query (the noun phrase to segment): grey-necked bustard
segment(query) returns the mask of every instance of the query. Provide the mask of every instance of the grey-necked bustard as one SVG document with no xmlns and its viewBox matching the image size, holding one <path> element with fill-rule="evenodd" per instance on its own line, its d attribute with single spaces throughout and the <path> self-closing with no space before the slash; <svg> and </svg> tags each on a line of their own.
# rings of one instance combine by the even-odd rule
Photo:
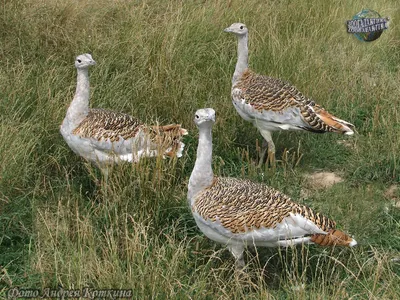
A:
<svg viewBox="0 0 400 300">
<path fill-rule="evenodd" d="M 174 156 L 181 157 L 184 145 L 181 141 L 182 136 L 187 134 L 187 130 L 182 128 L 180 124 L 174 124 L 163 126 L 152 126 L 141 123 L 138 119 L 126 114 L 103 109 L 93 109 L 89 108 L 89 79 L 88 70 L 90 66 L 95 65 L 95 62 L 90 54 L 83 54 L 76 57 L 75 64 L 77 71 L 77 85 L 75 95 L 68 109 L 60 129 L 61 134 L 71 149 L 77 154 L 88 160 L 96 163 L 101 167 L 113 162 L 118 163 L 122 161 L 137 162 L 142 156 L 156 156 L 160 154 L 166 156 Z"/>
<path fill-rule="evenodd" d="M 258 128 L 266 143 L 263 143 L 263 150 L 259 166 L 263 163 L 264 157 L 268 145 L 268 152 L 271 162 L 274 162 L 275 148 L 271 135 L 273 131 L 288 130 L 303 130 L 317 133 L 334 132 L 350 135 L 354 133 L 354 125 L 338 118 L 330 114 L 319 105 L 305 96 L 291 84 L 281 80 L 257 74 L 248 68 L 248 30 L 245 24 L 239 23 L 234 23 L 223 31 L 233 33 L 238 37 L 238 57 L 234 73 L 232 79 L 232 84 L 231 95 L 234 107 L 242 118 L 253 123 Z"/>
<path fill-rule="evenodd" d="M 214 177 L 212 167 L 212 127 L 215 120 L 215 113 L 212 108 L 198 110 L 195 115 L 195 122 L 199 130 L 199 141 L 195 165 L 189 180 L 188 191 L 188 201 L 195 220 L 201 231 L 209 238 L 219 243 L 226 245 L 235 258 L 238 266 L 244 266 L 243 254 L 245 246 L 260 246 L 271 247 L 288 246 L 303 243 L 314 243 L 322 245 L 354 246 L 358 243 L 349 236 L 335 228 L 335 222 L 305 206 L 295 203 L 287 196 L 263 184 L 234 178 Z"/>
</svg>

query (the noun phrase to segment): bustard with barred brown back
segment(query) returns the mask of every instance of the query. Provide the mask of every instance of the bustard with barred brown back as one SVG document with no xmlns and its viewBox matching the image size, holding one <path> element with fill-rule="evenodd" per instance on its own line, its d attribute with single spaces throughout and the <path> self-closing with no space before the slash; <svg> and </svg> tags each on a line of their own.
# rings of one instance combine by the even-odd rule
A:
<svg viewBox="0 0 400 300">
<path fill-rule="evenodd" d="M 259 166 L 262 164 L 268 147 L 268 152 L 271 162 L 274 162 L 275 156 L 275 146 L 271 135 L 273 131 L 288 130 L 299 130 L 308 131 L 316 133 L 335 132 L 350 135 L 354 134 L 354 125 L 338 118 L 332 115 L 319 105 L 310 99 L 304 96 L 296 87 L 285 81 L 258 74 L 249 69 L 248 64 L 248 30 L 245 24 L 239 23 L 234 23 L 223 31 L 233 33 L 237 36 L 238 42 L 238 58 L 232 80 L 231 96 L 234 107 L 242 118 L 253 123 L 258 129 L 265 140 Z"/>
<path fill-rule="evenodd" d="M 118 163 L 124 161 L 133 162 L 137 162 L 141 157 L 146 156 L 150 157 L 159 155 L 180 157 L 184 148 L 184 144 L 181 140 L 182 136 L 187 134 L 187 130 L 183 128 L 178 124 L 174 124 L 163 126 L 155 126 L 144 124 L 137 119 L 127 114 L 103 109 L 93 109 L 89 108 L 89 98 L 90 90 L 88 70 L 90 66 L 95 65 L 95 62 L 90 54 L 83 54 L 76 57 L 75 64 L 77 71 L 77 85 L 75 94 L 64 119 L 61 126 L 60 131 L 64 139 L 72 150 L 77 154 L 88 160 L 97 164 L 101 167 L 111 163 Z"/>
<path fill-rule="evenodd" d="M 287 196 L 274 189 L 262 184 L 234 178 L 215 177 L 212 168 L 212 127 L 215 120 L 215 111 L 210 108 L 198 110 L 195 115 L 195 122 L 199 130 L 199 141 L 195 165 L 190 177 L 188 187 L 188 201 L 196 223 L 201 231 L 209 238 L 219 243 L 226 245 L 236 259 L 238 267 L 244 267 L 243 253 L 246 246 L 285 247 L 301 243 L 314 243 L 326 246 L 354 246 L 358 243 L 348 235 L 336 229 L 335 222 L 305 206 L 295 203 Z"/>
</svg>

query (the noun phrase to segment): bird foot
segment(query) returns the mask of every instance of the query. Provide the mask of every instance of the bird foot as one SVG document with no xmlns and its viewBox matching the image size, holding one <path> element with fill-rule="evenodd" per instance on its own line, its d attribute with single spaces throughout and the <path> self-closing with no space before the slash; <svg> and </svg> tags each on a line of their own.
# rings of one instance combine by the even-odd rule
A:
<svg viewBox="0 0 400 300">
<path fill-rule="evenodd" d="M 268 150 L 268 153 L 267 160 L 269 163 L 270 167 L 274 170 L 276 169 L 276 163 L 275 156 L 275 152 Z"/>
</svg>

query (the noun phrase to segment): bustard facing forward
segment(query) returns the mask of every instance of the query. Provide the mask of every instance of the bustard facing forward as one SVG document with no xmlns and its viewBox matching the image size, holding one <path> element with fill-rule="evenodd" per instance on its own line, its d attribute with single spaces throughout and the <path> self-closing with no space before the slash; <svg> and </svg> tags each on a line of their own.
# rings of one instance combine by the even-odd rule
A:
<svg viewBox="0 0 400 300">
<path fill-rule="evenodd" d="M 209 238 L 219 243 L 226 245 L 235 258 L 238 266 L 244 266 L 243 254 L 245 246 L 284 247 L 301 243 L 314 243 L 326 246 L 354 246 L 358 243 L 349 236 L 335 228 L 335 222 L 305 206 L 295 203 L 287 196 L 265 185 L 247 180 L 232 178 L 214 177 L 212 167 L 212 127 L 215 120 L 215 113 L 212 108 L 198 110 L 195 115 L 195 122 L 199 130 L 199 141 L 195 165 L 189 180 L 188 191 L 188 201 L 195 220 L 201 231 Z"/>
<path fill-rule="evenodd" d="M 77 154 L 88 160 L 96 163 L 101 167 L 113 162 L 118 163 L 122 161 L 136 162 L 143 156 L 156 156 L 160 154 L 164 156 L 174 156 L 181 157 L 184 146 L 184 143 L 180 141 L 182 136 L 187 134 L 187 130 L 183 129 L 180 124 L 173 124 L 165 126 L 150 126 L 142 123 L 137 119 L 127 114 L 101 109 L 93 109 L 89 108 L 89 79 L 88 70 L 90 66 L 95 65 L 95 62 L 90 54 L 83 54 L 76 57 L 75 64 L 77 71 L 77 85 L 75 95 L 69 107 L 61 126 L 60 131 L 64 139 L 72 150 Z"/>
<path fill-rule="evenodd" d="M 270 161 L 274 163 L 275 151 L 275 146 L 271 135 L 273 131 L 288 130 L 303 130 L 317 133 L 334 132 L 350 135 L 354 133 L 354 125 L 338 118 L 330 114 L 319 105 L 310 99 L 306 97 L 290 83 L 277 79 L 262 75 L 257 74 L 250 70 L 248 66 L 248 30 L 245 24 L 239 23 L 234 23 L 223 31 L 233 33 L 238 37 L 238 57 L 234 73 L 232 79 L 232 84 L 231 95 L 234 107 L 242 118 L 253 123 L 259 130 L 265 140 L 259 166 L 263 163 L 267 147 Z"/>
</svg>

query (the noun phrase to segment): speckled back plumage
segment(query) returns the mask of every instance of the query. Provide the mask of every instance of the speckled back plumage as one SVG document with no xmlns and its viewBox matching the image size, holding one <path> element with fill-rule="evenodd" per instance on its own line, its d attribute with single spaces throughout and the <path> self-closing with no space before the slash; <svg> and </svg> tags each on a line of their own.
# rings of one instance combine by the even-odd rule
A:
<svg viewBox="0 0 400 300">
<path fill-rule="evenodd" d="M 259 112 L 267 111 L 272 112 L 283 113 L 286 109 L 293 108 L 298 109 L 304 124 L 296 127 L 306 130 L 319 133 L 328 132 L 338 132 L 343 133 L 348 132 L 341 123 L 351 128 L 354 127 L 352 124 L 336 118 L 331 115 L 320 106 L 310 99 L 304 96 L 296 87 L 285 81 L 267 76 L 257 74 L 247 69 L 232 88 L 232 96 L 234 101 L 243 101 Z M 292 109 L 290 113 L 294 113 Z"/>
<path fill-rule="evenodd" d="M 147 153 L 147 155 L 153 156 L 157 153 L 164 153 L 164 155 L 172 157 L 176 155 L 180 158 L 184 145 L 181 141 L 182 136 L 187 134 L 187 130 L 182 128 L 180 124 L 174 124 L 162 126 L 154 125 L 147 125 L 142 123 L 137 119 L 127 114 L 103 109 L 90 109 L 88 114 L 84 119 L 71 133 L 84 139 L 89 139 L 94 147 L 99 150 L 112 151 L 122 155 L 119 159 L 131 161 L 139 159 L 142 153 Z M 135 146 L 140 153 L 137 156 L 128 154 Z M 125 147 L 117 147 L 123 143 L 127 143 Z"/>
<path fill-rule="evenodd" d="M 223 227 L 234 233 L 243 233 L 249 230 L 253 230 L 263 228 L 273 228 L 291 214 L 299 214 L 311 221 L 324 231 L 334 230 L 336 226 L 335 222 L 305 206 L 295 203 L 287 196 L 265 185 L 246 180 L 231 178 L 216 177 L 212 185 L 195 196 L 195 200 L 192 206 L 192 210 L 200 215 L 204 219 L 214 222 L 219 221 Z"/>
<path fill-rule="evenodd" d="M 139 120 L 127 114 L 103 109 L 90 109 L 88 114 L 84 120 L 71 132 L 83 138 L 91 138 L 99 141 L 103 141 L 107 140 L 111 142 L 117 142 L 122 138 L 126 140 L 135 137 L 138 132 L 143 126 Z"/>
</svg>

